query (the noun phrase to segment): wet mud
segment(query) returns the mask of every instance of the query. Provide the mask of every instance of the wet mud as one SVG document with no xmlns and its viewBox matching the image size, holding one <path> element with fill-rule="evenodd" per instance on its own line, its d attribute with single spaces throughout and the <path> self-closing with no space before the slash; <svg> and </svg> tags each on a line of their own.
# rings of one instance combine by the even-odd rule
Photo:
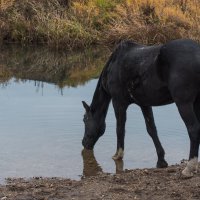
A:
<svg viewBox="0 0 200 200">
<path fill-rule="evenodd" d="M 48 178 L 36 177 L 28 180 L 22 179 L 7 179 L 7 184 L 0 187 L 0 200 L 33 200 L 37 199 L 44 200 L 73 199 L 87 200 L 89 199 L 94 200 L 103 199 L 112 200 L 125 199 L 158 200 L 164 199 L 167 200 L 200 200 L 200 171 L 192 177 L 187 179 L 181 176 L 181 172 L 186 164 L 182 163 L 181 165 L 176 165 L 163 169 L 158 169 L 154 168 L 150 169 L 141 169 L 118 171 L 118 174 L 113 174 L 103 173 L 101 169 L 96 166 L 96 171 L 93 167 L 93 172 L 88 176 L 87 171 L 80 181 L 76 181 L 68 179 L 54 178 Z M 91 166 L 93 166 L 91 162 Z"/>
</svg>

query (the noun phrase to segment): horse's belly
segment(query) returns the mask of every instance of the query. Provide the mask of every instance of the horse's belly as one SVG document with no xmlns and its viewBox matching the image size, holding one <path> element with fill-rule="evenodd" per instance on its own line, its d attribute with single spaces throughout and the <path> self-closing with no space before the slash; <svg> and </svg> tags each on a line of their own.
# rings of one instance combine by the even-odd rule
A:
<svg viewBox="0 0 200 200">
<path fill-rule="evenodd" d="M 132 99 L 136 104 L 146 106 L 159 106 L 168 104 L 173 103 L 173 100 L 169 91 L 168 88 L 165 87 L 156 89 L 141 87 L 142 88 L 138 88 L 134 91 L 130 91 L 129 89 L 129 94 Z"/>
</svg>

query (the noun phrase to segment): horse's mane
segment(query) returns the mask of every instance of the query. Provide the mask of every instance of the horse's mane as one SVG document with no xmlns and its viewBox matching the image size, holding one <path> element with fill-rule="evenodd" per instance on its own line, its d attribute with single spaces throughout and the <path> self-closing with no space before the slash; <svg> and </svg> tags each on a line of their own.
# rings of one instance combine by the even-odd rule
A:
<svg viewBox="0 0 200 200">
<path fill-rule="evenodd" d="M 101 97 L 98 96 L 100 95 L 99 91 L 103 92 L 105 96 L 109 95 L 106 90 L 105 85 L 103 83 L 103 77 L 106 76 L 106 72 L 111 62 L 114 62 L 118 55 L 119 57 L 120 53 L 124 51 L 124 49 L 132 48 L 136 47 L 141 46 L 141 45 L 130 40 L 126 40 L 128 41 L 123 41 L 118 44 L 113 52 L 110 56 L 103 69 L 99 77 L 99 79 L 94 93 L 93 98 L 91 105 L 91 109 L 92 108 L 96 107 L 96 100 Z"/>
<path fill-rule="evenodd" d="M 117 48 L 121 48 L 132 47 L 140 46 L 142 45 L 131 40 L 125 40 L 121 42 L 120 42 L 117 47 Z"/>
</svg>

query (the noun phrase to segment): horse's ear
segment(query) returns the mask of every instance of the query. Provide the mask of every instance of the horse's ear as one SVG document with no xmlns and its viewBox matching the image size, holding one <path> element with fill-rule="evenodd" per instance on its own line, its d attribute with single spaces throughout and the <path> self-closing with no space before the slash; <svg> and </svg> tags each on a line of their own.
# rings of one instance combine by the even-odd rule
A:
<svg viewBox="0 0 200 200">
<path fill-rule="evenodd" d="M 85 108 L 86 112 L 89 112 L 90 110 L 90 106 L 84 101 L 82 101 L 83 107 Z"/>
</svg>

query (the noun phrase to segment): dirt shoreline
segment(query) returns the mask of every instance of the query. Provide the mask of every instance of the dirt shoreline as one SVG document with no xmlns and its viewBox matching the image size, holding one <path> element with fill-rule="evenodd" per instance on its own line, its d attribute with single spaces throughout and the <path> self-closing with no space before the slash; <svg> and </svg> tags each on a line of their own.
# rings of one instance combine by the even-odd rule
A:
<svg viewBox="0 0 200 200">
<path fill-rule="evenodd" d="M 50 200 L 67 199 L 96 200 L 100 199 L 111 200 L 118 200 L 122 199 L 125 200 L 129 199 L 154 200 L 172 200 L 200 200 L 200 171 L 191 178 L 187 179 L 181 176 L 181 171 L 185 165 L 185 164 L 171 166 L 165 169 L 158 169 L 154 168 L 150 169 L 143 169 L 127 170 L 120 174 L 114 174 L 102 173 L 97 176 L 93 176 L 88 178 L 84 178 L 80 181 L 76 181 L 68 179 L 52 178 L 44 178 L 38 177 L 27 180 L 23 179 L 8 179 L 6 185 L 0 185 L 0 200 Z"/>
</svg>

